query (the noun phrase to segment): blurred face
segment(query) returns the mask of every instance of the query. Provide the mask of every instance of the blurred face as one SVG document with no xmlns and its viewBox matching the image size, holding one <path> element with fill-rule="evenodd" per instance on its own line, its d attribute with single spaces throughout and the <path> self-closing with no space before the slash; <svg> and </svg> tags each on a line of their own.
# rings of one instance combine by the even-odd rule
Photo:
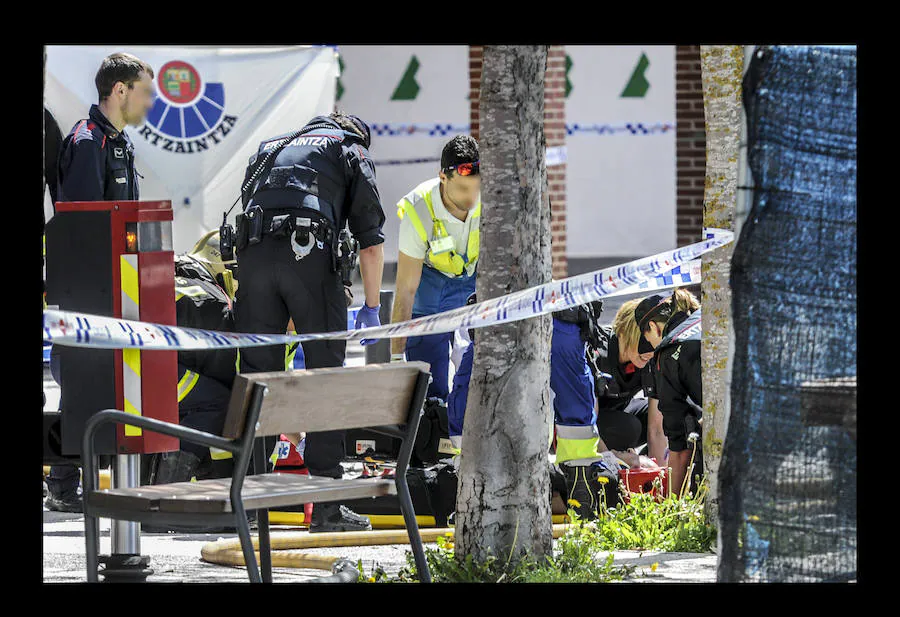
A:
<svg viewBox="0 0 900 617">
<path fill-rule="evenodd" d="M 480 175 L 461 176 L 453 172 L 452 177 L 448 177 L 444 172 L 440 172 L 440 178 L 444 191 L 443 196 L 445 201 L 449 201 L 454 206 L 459 209 L 467 211 L 474 209 L 480 193 Z"/>
<path fill-rule="evenodd" d="M 642 336 L 652 345 L 654 349 L 659 345 L 662 339 L 662 326 L 656 322 L 650 321 L 647 329 Z"/>
<path fill-rule="evenodd" d="M 146 72 L 142 72 L 140 79 L 136 81 L 129 87 L 118 81 L 113 88 L 113 94 L 118 96 L 120 109 L 123 119 L 128 125 L 139 126 L 143 123 L 154 102 L 154 88 L 153 81 Z"/>
</svg>

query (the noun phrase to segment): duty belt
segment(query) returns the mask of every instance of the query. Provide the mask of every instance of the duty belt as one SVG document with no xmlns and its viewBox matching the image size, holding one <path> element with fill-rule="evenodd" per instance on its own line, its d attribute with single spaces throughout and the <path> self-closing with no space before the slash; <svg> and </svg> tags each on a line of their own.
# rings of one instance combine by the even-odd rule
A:
<svg viewBox="0 0 900 617">
<path fill-rule="evenodd" d="M 263 234 L 269 234 L 279 237 L 287 237 L 296 231 L 300 242 L 304 244 L 308 241 L 308 234 L 313 236 L 317 241 L 333 246 L 335 237 L 332 225 L 324 217 L 318 216 L 311 212 L 304 212 L 305 216 L 292 212 L 283 214 L 273 215 L 265 215 L 263 227 Z"/>
</svg>

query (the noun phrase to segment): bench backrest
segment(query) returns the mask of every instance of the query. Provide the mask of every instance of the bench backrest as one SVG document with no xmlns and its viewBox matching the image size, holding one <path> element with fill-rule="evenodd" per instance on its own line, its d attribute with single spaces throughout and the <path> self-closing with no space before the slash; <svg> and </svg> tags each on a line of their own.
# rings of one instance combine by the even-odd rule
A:
<svg viewBox="0 0 900 617">
<path fill-rule="evenodd" d="M 269 388 L 261 406 L 256 436 L 267 436 L 285 433 L 312 432 L 387 425 L 406 424 L 409 418 L 411 402 L 420 372 L 429 372 L 429 364 L 421 362 L 367 365 L 362 367 L 344 367 L 242 374 L 236 375 L 222 436 L 232 440 L 240 437 L 245 425 L 254 383 L 264 382 Z"/>
</svg>

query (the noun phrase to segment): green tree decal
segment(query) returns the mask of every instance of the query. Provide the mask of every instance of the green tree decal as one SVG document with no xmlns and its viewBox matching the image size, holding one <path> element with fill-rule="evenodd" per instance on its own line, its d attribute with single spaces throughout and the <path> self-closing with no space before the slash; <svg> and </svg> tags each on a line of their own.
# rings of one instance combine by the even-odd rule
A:
<svg viewBox="0 0 900 617">
<path fill-rule="evenodd" d="M 420 88 L 415 79 L 415 75 L 420 65 L 418 59 L 413 55 L 404 74 L 392 95 L 391 100 L 415 100 L 419 92 Z"/>
<path fill-rule="evenodd" d="M 633 72 L 629 81 L 620 95 L 621 98 L 629 97 L 638 98 L 644 97 L 650 86 L 644 75 L 645 70 L 649 67 L 649 61 L 646 55 L 642 52 L 641 56 Z"/>
<path fill-rule="evenodd" d="M 573 65 L 573 62 L 570 56 L 567 53 L 566 57 L 565 68 L 565 97 L 568 98 L 573 88 L 573 87 L 569 78 L 569 73 Z"/>
</svg>

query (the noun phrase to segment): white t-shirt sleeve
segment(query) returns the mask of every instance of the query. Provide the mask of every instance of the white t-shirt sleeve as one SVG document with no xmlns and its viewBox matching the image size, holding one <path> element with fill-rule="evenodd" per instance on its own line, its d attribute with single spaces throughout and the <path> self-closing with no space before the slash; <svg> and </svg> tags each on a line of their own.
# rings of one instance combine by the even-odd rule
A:
<svg viewBox="0 0 900 617">
<path fill-rule="evenodd" d="M 408 214 L 402 218 L 400 223 L 398 245 L 399 250 L 410 257 L 418 259 L 424 259 L 427 252 L 427 243 L 423 241 L 412 222 Z M 415 195 L 411 192 L 403 198 L 410 201 L 410 203 L 414 203 Z"/>
</svg>

